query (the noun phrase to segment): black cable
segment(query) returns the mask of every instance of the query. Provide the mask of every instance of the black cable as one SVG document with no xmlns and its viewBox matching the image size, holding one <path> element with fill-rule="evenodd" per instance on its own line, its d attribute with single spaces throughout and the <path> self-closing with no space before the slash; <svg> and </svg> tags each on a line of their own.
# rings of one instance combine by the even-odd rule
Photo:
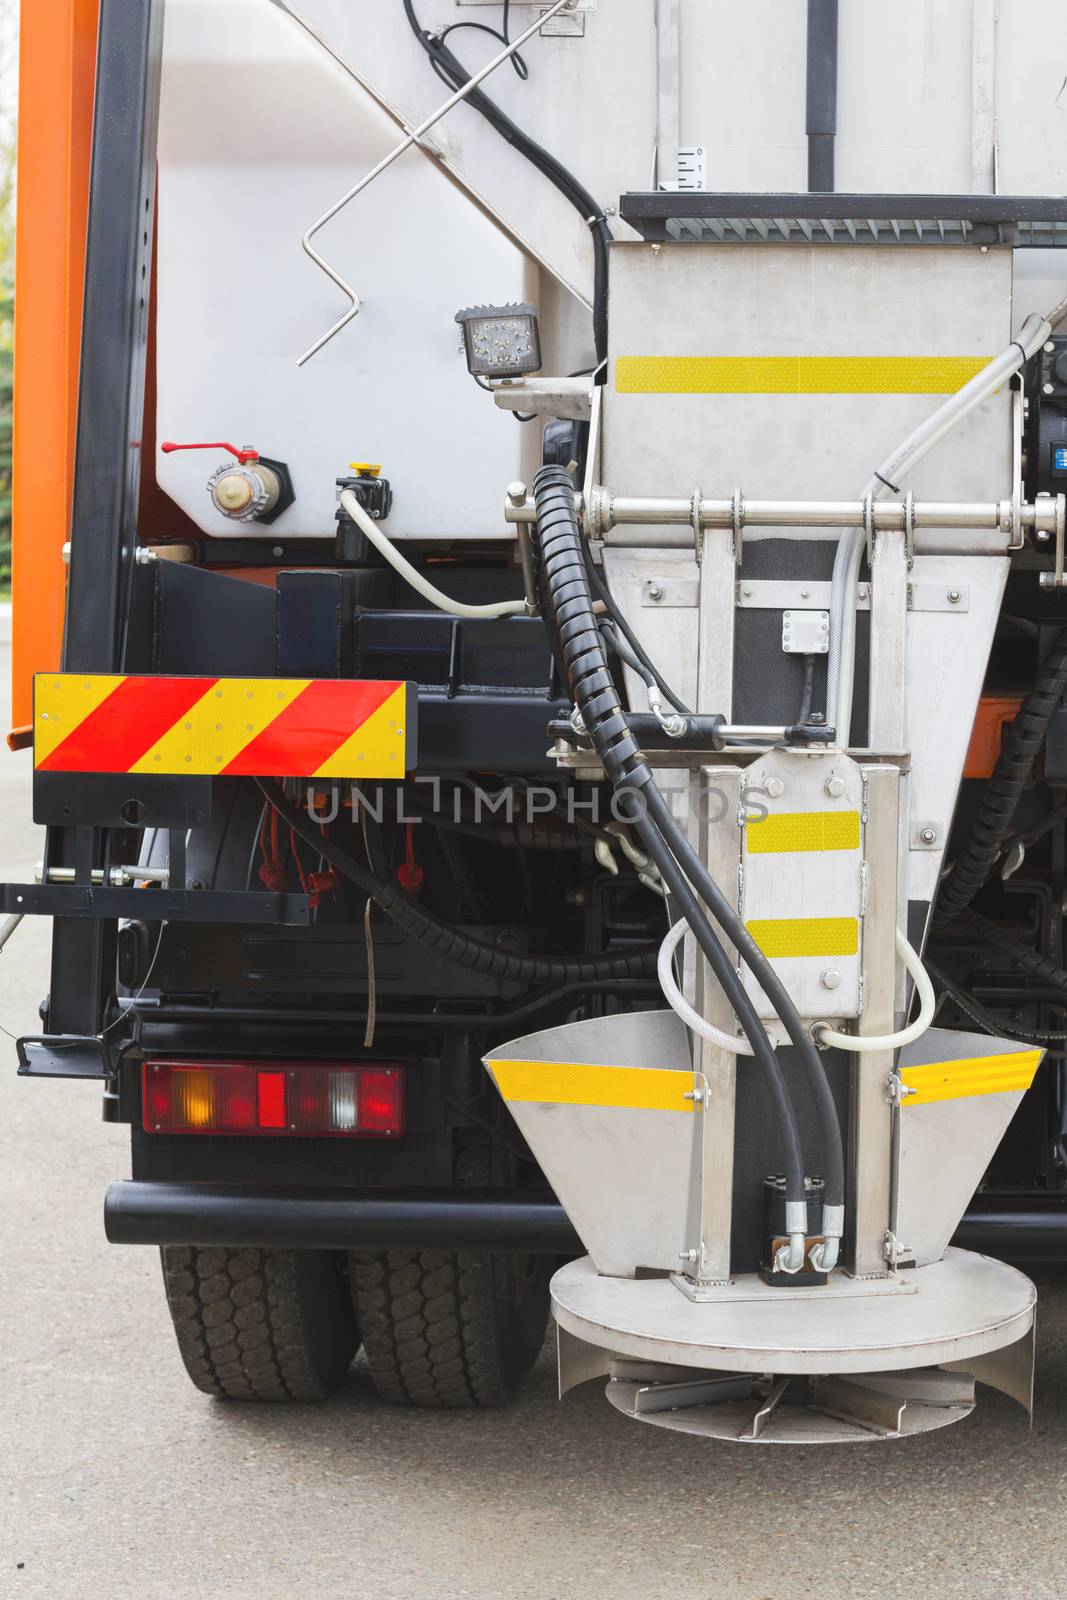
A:
<svg viewBox="0 0 1067 1600">
<path fill-rule="evenodd" d="M 1003 1019 L 985 1007 L 979 1001 L 951 979 L 924 954 L 924 964 L 930 977 L 969 1018 L 990 1034 L 1019 1042 L 1041 1044 L 1046 1042 L 1067 1040 L 1067 1031 L 1041 1031 L 1025 1029 L 1017 1025 L 1004 1023 Z"/>
<path fill-rule="evenodd" d="M 467 94 L 466 103 L 482 115 L 499 134 L 537 168 L 579 212 L 590 229 L 594 251 L 593 331 L 598 364 L 607 357 L 608 246 L 612 238 L 602 209 L 595 199 L 561 163 L 527 134 L 478 87 Z M 443 41 L 422 27 L 414 10 L 413 0 L 403 0 L 405 14 L 414 35 L 426 53 L 435 72 L 448 87 L 457 91 L 470 82 L 471 75 Z"/>
<path fill-rule="evenodd" d="M 649 688 L 657 686 L 654 674 L 646 664 L 642 662 L 621 635 L 612 620 L 607 619 L 599 619 L 598 625 L 601 633 L 616 656 L 633 670 Z"/>
<path fill-rule="evenodd" d="M 1067 690 L 1067 627 L 1063 627 L 1043 660 L 1034 683 L 1005 734 L 1000 753 L 969 836 L 946 879 L 941 883 L 934 914 L 939 923 L 951 921 L 970 904 L 986 881 L 1000 853 L 1049 726 Z"/>
<path fill-rule="evenodd" d="M 582 542 L 576 520 L 572 480 L 562 467 L 544 467 L 535 475 L 533 487 L 536 506 L 535 528 L 547 601 L 546 613 L 556 633 L 572 694 L 610 781 L 628 800 L 635 829 L 658 868 L 737 1015 L 764 1070 L 780 1116 L 789 1159 L 787 1174 L 787 1200 L 806 1204 L 805 1176 L 799 1127 L 782 1069 L 742 983 L 704 915 L 677 861 L 678 852 L 666 842 L 650 819 L 648 801 L 657 791 L 651 773 L 631 733 L 610 671 L 596 620 Z"/>
<path fill-rule="evenodd" d="M 811 654 L 804 654 L 804 671 L 801 704 L 796 721 L 799 726 L 807 723 L 811 713 L 814 690 L 815 666 L 815 656 Z"/>
<path fill-rule="evenodd" d="M 1010 935 L 1000 926 L 976 911 L 968 909 L 957 914 L 952 926 L 971 933 L 990 944 L 1024 971 L 1052 987 L 1059 989 L 1067 995 L 1067 970 Z"/>
<path fill-rule="evenodd" d="M 506 47 L 511 44 L 509 28 L 511 0 L 503 0 L 503 15 L 501 32 L 480 22 L 458 22 L 445 27 L 437 36 L 443 43 L 451 33 L 465 29 L 483 32 Z M 511 56 L 511 64 L 520 80 L 525 81 L 529 79 L 529 70 L 522 56 L 517 52 Z"/>
<path fill-rule="evenodd" d="M 690 710 L 664 680 L 622 612 L 610 590 L 597 570 L 587 543 L 583 539 L 582 550 L 585 566 L 591 589 L 595 592 L 596 598 L 603 603 L 614 625 L 647 670 L 652 674 L 662 693 L 676 711 L 683 715 L 691 715 Z"/>
<path fill-rule="evenodd" d="M 453 963 L 506 981 L 548 985 L 599 979 L 639 977 L 654 969 L 658 946 L 643 946 L 626 955 L 593 957 L 574 962 L 547 956 L 522 955 L 507 951 L 456 928 L 419 905 L 394 879 L 382 880 L 321 832 L 319 827 L 276 787 L 258 778 L 254 780 L 266 799 L 292 830 L 314 847 L 332 867 L 370 898 L 409 935 Z"/>
</svg>

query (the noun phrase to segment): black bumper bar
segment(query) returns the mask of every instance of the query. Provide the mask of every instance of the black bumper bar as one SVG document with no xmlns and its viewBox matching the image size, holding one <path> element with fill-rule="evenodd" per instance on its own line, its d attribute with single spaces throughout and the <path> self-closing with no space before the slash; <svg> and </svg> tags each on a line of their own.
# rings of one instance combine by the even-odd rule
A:
<svg viewBox="0 0 1067 1600">
<path fill-rule="evenodd" d="M 105 1232 L 111 1243 L 213 1245 L 277 1248 L 377 1249 L 415 1247 L 451 1250 L 479 1249 L 569 1255 L 585 1252 L 561 1205 L 548 1193 L 503 1189 L 343 1190 L 300 1189 L 284 1191 L 240 1187 L 121 1181 L 110 1184 L 105 1201 Z M 977 1206 L 967 1213 L 952 1243 L 1009 1260 L 1039 1262 L 1067 1261 L 1067 1207 Z"/>
<path fill-rule="evenodd" d="M 461 1250 L 481 1249 L 549 1254 L 583 1255 L 583 1248 L 563 1209 L 551 1195 L 537 1196 L 522 1190 L 291 1190 L 283 1192 L 250 1188 L 123 1181 L 110 1184 L 105 1200 L 105 1231 L 110 1243 L 216 1245 L 274 1248 L 379 1249 L 409 1247 Z"/>
</svg>

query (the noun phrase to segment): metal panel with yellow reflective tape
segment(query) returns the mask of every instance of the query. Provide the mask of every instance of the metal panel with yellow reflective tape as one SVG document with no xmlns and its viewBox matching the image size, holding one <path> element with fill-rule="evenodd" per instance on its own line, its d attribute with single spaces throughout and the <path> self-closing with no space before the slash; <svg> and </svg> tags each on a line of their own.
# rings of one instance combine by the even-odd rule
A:
<svg viewBox="0 0 1067 1600">
<path fill-rule="evenodd" d="M 42 772 L 394 779 L 413 769 L 416 755 L 416 690 L 404 681 L 108 675 L 48 673 L 35 678 L 34 731 L 35 767 Z"/>
<path fill-rule="evenodd" d="M 988 365 L 988 357 L 906 356 L 716 356 L 620 355 L 615 362 L 615 390 L 622 394 L 952 394 Z"/>
<path fill-rule="evenodd" d="M 1044 1051 L 1001 1038 L 932 1027 L 902 1050 L 897 1072 L 901 1086 L 897 1144 L 897 1213 L 894 1231 L 921 1266 L 940 1260 L 1023 1098 L 1033 1082 Z"/>
<path fill-rule="evenodd" d="M 1030 1087 L 1044 1051 L 1023 1049 L 1015 1052 L 903 1067 L 899 1074 L 905 1091 L 901 1103 L 904 1109 L 957 1098 L 1025 1091 Z"/>
<path fill-rule="evenodd" d="M 666 1009 L 585 1020 L 547 1029 L 501 1044 L 484 1062 L 517 1126 L 600 1271 L 622 1277 L 642 1267 L 676 1271 L 682 1251 L 687 1248 L 691 1210 L 698 1194 L 703 1103 L 691 1098 L 699 1081 L 694 1072 L 686 1028 L 674 1012 Z"/>
<path fill-rule="evenodd" d="M 859 948 L 859 920 L 854 917 L 805 917 L 780 919 L 757 919 L 746 922 L 746 927 L 765 956 L 771 959 L 807 957 L 855 956 Z"/>
<path fill-rule="evenodd" d="M 856 850 L 860 847 L 860 814 L 856 811 L 816 811 L 812 812 L 770 813 L 762 818 L 749 820 L 746 830 L 746 846 L 749 854 L 793 853 L 798 852 Z"/>
<path fill-rule="evenodd" d="M 785 751 L 769 751 L 749 767 L 746 780 L 752 803 L 743 821 L 739 907 L 745 926 L 776 971 L 802 1018 L 855 1018 L 861 1014 L 864 895 L 864 836 L 865 782 L 862 770 L 841 751 L 811 752 L 799 758 Z M 747 966 L 744 970 L 745 985 L 762 1018 L 774 1017 L 774 1007 Z"/>
<path fill-rule="evenodd" d="M 508 1060 L 489 1058 L 487 1062 L 503 1098 L 510 1104 L 523 1102 L 686 1112 L 692 1113 L 696 1106 L 692 1097 L 695 1081 L 694 1073 L 674 1070 L 526 1060 Z"/>
</svg>

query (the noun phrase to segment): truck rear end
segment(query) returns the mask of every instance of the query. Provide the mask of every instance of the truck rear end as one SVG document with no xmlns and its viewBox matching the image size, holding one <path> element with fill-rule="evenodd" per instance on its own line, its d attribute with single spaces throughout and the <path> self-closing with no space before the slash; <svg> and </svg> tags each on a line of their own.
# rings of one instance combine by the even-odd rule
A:
<svg viewBox="0 0 1067 1600">
<path fill-rule="evenodd" d="M 1030 1405 L 1035 1291 L 1010 1260 L 1063 1260 L 1067 1243 L 1067 1071 L 1063 1057 L 1067 434 L 1067 171 L 1052 2 L 920 4 L 890 18 L 844 8 L 598 0 L 496 6 L 465 0 L 337 7 L 326 0 L 66 0 L 23 17 L 13 748 L 32 746 L 34 818 L 46 831 L 37 881 L 2 885 L 6 937 L 26 914 L 53 917 L 52 974 L 39 1034 L 16 1045 L 22 1075 L 99 1079 L 106 1118 L 130 1128 L 133 1169 L 105 1197 L 108 1238 L 158 1247 L 180 1353 L 199 1389 L 230 1398 L 325 1398 L 362 1344 L 377 1391 L 399 1405 L 488 1406 L 509 1400 L 556 1319 L 561 1391 L 597 1377 L 624 1415 L 712 1438 L 797 1443 L 907 1436 L 966 1416 L 983 1381 Z M 68 50 L 61 128 L 39 91 L 60 28 Z"/>
</svg>

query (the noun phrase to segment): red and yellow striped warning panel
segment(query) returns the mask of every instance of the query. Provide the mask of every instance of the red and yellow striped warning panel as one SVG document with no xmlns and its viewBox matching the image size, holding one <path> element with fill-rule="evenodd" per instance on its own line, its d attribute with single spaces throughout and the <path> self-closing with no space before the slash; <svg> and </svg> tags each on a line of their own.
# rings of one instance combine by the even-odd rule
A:
<svg viewBox="0 0 1067 1600">
<path fill-rule="evenodd" d="M 34 764 L 39 771 L 278 777 L 398 779 L 415 765 L 415 692 L 403 681 L 107 675 L 45 673 L 34 678 Z"/>
</svg>

